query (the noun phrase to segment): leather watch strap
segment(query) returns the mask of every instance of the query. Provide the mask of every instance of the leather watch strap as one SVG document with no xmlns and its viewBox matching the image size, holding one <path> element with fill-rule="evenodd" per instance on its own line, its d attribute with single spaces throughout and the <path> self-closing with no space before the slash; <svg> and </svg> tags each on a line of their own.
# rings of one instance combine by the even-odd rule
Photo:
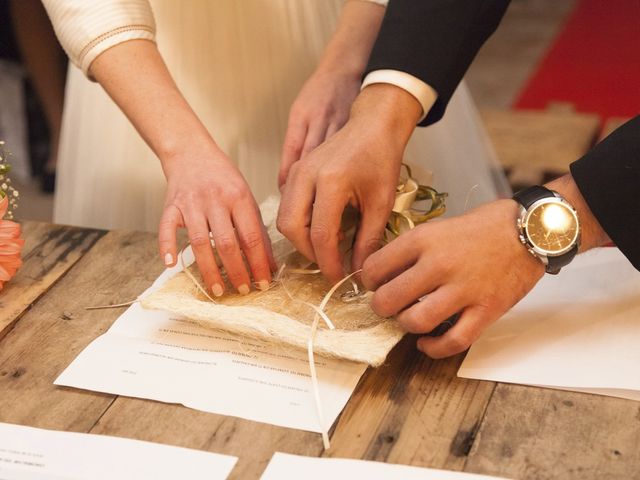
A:
<svg viewBox="0 0 640 480">
<path fill-rule="evenodd" d="M 533 186 L 522 190 L 514 194 L 513 198 L 517 201 L 526 209 L 527 209 L 534 203 L 542 198 L 551 197 L 555 196 L 553 192 L 545 187 L 541 186 Z"/>
<path fill-rule="evenodd" d="M 545 268 L 545 272 L 552 274 L 557 274 L 563 267 L 567 265 L 571 262 L 578 252 L 578 245 L 576 244 L 572 249 L 565 253 L 561 255 L 557 256 L 547 256 L 547 264 Z"/>
</svg>

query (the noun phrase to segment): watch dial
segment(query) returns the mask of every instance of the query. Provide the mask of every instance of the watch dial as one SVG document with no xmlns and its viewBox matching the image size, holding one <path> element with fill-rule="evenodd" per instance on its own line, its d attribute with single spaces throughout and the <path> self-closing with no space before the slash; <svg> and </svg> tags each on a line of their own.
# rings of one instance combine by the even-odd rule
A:
<svg viewBox="0 0 640 480">
<path fill-rule="evenodd" d="M 526 230 L 528 238 L 534 246 L 550 254 L 557 254 L 561 253 L 570 247 L 576 240 L 578 233 L 578 222 L 575 213 L 567 206 L 561 203 L 551 202 L 541 204 L 530 211 L 526 223 Z"/>
</svg>

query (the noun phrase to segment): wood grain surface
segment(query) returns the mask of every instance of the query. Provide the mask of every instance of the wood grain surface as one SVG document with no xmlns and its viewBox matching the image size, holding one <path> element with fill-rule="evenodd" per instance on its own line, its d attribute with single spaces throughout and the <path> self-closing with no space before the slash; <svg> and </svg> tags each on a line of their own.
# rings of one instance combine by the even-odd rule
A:
<svg viewBox="0 0 640 480">
<path fill-rule="evenodd" d="M 131 300 L 151 284 L 163 268 L 157 256 L 155 235 L 147 233 L 103 232 L 40 224 L 26 224 L 24 230 L 27 243 L 24 268 L 9 288 L 0 293 L 2 336 L 0 340 L 0 421 L 45 428 L 120 436 L 239 456 L 239 461 L 231 476 L 236 479 L 258 479 L 274 451 L 313 456 L 348 457 L 497 475 L 517 479 L 640 479 L 640 402 L 578 393 L 462 379 L 455 376 L 463 355 L 440 361 L 429 360 L 415 349 L 415 336 L 408 336 L 393 350 L 383 366 L 366 372 L 332 431 L 332 449 L 324 452 L 320 435 L 190 409 L 183 406 L 54 386 L 53 381 L 89 343 L 107 330 L 124 309 L 87 311 L 85 307 Z"/>
<path fill-rule="evenodd" d="M 523 167 L 563 173 L 568 172 L 570 163 L 581 157 L 596 141 L 600 124 L 598 115 L 561 111 L 504 110 L 483 110 L 481 114 L 490 138 L 502 165 L 507 168 Z"/>
<path fill-rule="evenodd" d="M 0 340 L 12 328 L 18 318 L 83 256 L 106 231 L 83 229 L 33 222 L 27 222 L 22 225 L 22 236 L 25 240 L 25 245 L 22 253 L 23 265 L 12 280 L 8 283 L 0 294 Z"/>
</svg>

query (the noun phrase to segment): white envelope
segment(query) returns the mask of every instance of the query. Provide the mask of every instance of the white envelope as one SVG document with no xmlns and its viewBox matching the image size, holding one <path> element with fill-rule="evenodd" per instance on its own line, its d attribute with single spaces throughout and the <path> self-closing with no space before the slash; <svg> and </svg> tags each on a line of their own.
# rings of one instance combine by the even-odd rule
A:
<svg viewBox="0 0 640 480">
<path fill-rule="evenodd" d="M 461 472 L 449 471 L 361 460 L 330 458 L 320 458 L 291 455 L 277 452 L 272 458 L 260 480 L 297 480 L 302 479 L 311 480 L 346 479 L 386 480 L 404 479 L 402 480 L 497 480 L 498 477 L 479 475 Z"/>
<path fill-rule="evenodd" d="M 203 480 L 226 479 L 237 461 L 236 457 L 116 437 L 70 432 L 47 430 L 11 424 L 0 423 L 0 479 L 7 480 L 63 480 L 105 480 L 109 479 L 130 480 L 169 480 L 178 479 Z"/>
<path fill-rule="evenodd" d="M 601 248 L 580 255 L 557 276 L 546 275 L 525 298 L 501 319 L 491 326 L 471 348 L 458 373 L 460 377 L 549 387 L 640 400 L 640 278 L 640 274 L 617 248 Z"/>
</svg>

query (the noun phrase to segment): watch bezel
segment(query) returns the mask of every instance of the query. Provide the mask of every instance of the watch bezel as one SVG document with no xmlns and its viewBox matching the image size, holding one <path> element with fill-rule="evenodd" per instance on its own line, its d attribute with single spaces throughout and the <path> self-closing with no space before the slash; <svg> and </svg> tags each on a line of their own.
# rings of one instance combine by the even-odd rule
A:
<svg viewBox="0 0 640 480">
<path fill-rule="evenodd" d="M 522 235 L 526 239 L 527 245 L 534 253 L 542 258 L 551 257 L 558 257 L 565 254 L 575 247 L 580 238 L 580 224 L 577 212 L 570 204 L 561 197 L 555 196 L 551 197 L 546 197 L 539 199 L 534 202 L 526 209 L 521 205 L 520 207 L 521 211 L 518 223 L 522 231 Z M 564 249 L 556 251 L 546 250 L 540 247 L 530 238 L 527 227 L 531 214 L 541 205 L 550 203 L 559 204 L 566 208 L 571 214 L 575 222 L 576 227 L 576 231 L 575 235 L 569 244 Z"/>
</svg>

